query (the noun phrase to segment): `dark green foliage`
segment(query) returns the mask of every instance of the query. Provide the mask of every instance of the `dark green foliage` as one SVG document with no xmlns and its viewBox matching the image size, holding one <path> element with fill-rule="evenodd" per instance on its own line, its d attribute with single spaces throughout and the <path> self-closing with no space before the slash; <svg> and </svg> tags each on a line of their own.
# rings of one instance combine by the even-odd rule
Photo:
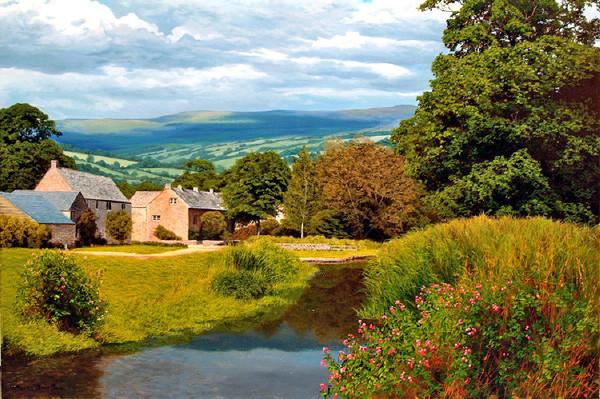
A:
<svg viewBox="0 0 600 399">
<path fill-rule="evenodd" d="M 283 201 L 283 194 L 286 190 L 290 174 L 289 168 L 282 158 L 275 152 L 270 151 L 263 153 L 252 153 L 237 161 L 229 173 L 228 182 L 222 192 L 229 217 L 243 223 L 256 222 L 258 227 L 258 234 L 260 234 L 260 220 L 276 214 L 277 208 Z"/>
<path fill-rule="evenodd" d="M 0 191 L 12 191 L 16 189 L 33 189 L 50 166 L 50 160 L 58 160 L 60 165 L 69 168 L 74 168 L 75 164 L 72 159 L 64 155 L 61 147 L 50 138 L 54 136 L 60 136 L 60 132 L 56 128 L 54 121 L 49 120 L 47 115 L 38 109 L 28 104 L 16 104 L 11 107 L 0 109 Z"/>
<path fill-rule="evenodd" d="M 280 223 L 275 219 L 270 219 L 272 218 L 261 221 L 261 234 L 264 235 L 274 235 L 274 232 L 280 227 Z"/>
<path fill-rule="evenodd" d="M 80 244 L 87 246 L 95 242 L 97 230 L 96 217 L 95 213 L 89 208 L 82 213 L 76 222 L 76 227 L 78 234 Z"/>
<path fill-rule="evenodd" d="M 161 225 L 158 225 L 155 229 L 154 234 L 158 239 L 163 240 L 182 240 L 182 238 L 178 236 L 173 232 L 169 230 Z"/>
<path fill-rule="evenodd" d="M 173 187 L 179 185 L 189 189 L 196 187 L 202 191 L 206 191 L 219 187 L 219 179 L 216 172 L 215 166 L 210 161 L 200 159 L 188 161 L 182 166 L 186 171 L 172 182 Z"/>
<path fill-rule="evenodd" d="M 51 237 L 51 232 L 48 226 L 38 224 L 36 222 L 26 218 L 4 215 L 0 215 L 0 248 L 13 247 L 39 248 L 47 245 Z"/>
<path fill-rule="evenodd" d="M 204 240 L 218 240 L 222 239 L 224 233 L 227 226 L 226 220 L 224 216 L 221 212 L 213 211 L 203 213 L 200 219 L 201 225 L 200 238 Z"/>
<path fill-rule="evenodd" d="M 121 192 L 129 199 L 134 195 L 136 191 L 162 191 L 164 186 L 147 181 L 140 182 L 139 184 L 131 184 L 125 181 L 121 181 L 116 183 Z"/>
<path fill-rule="evenodd" d="M 18 291 L 20 304 L 24 317 L 39 317 L 56 324 L 60 329 L 73 332 L 79 332 L 90 335 L 101 320 L 104 313 L 104 305 L 98 294 L 98 283 L 90 279 L 79 265 L 70 257 L 59 252 L 47 250 L 35 255 L 24 270 Z"/>
<path fill-rule="evenodd" d="M 271 292 L 278 283 L 288 281 L 299 272 L 300 267 L 298 258 L 287 251 L 273 244 L 266 242 L 259 242 L 249 245 L 230 247 L 225 250 L 223 258 L 226 265 L 231 270 L 218 275 L 213 282 L 213 289 L 223 295 L 232 296 L 243 299 L 258 298 Z"/>
<path fill-rule="evenodd" d="M 110 237 L 122 243 L 124 241 L 130 238 L 132 230 L 132 221 L 131 217 L 125 210 L 120 210 L 116 212 L 109 212 L 106 218 L 106 231 Z"/>
<path fill-rule="evenodd" d="M 226 296 L 231 296 L 237 299 L 257 299 L 262 297 L 268 293 L 269 285 L 268 283 L 261 273 L 257 273 L 245 270 L 239 271 L 230 271 L 219 274 L 215 279 L 213 283 L 213 289 L 220 294 Z"/>
<path fill-rule="evenodd" d="M 409 172 L 424 184 L 433 195 L 430 199 L 437 209 L 440 199 L 449 216 L 479 214 L 545 215 L 583 222 L 598 221 L 600 197 L 600 174 L 597 167 L 600 159 L 600 50 L 590 44 L 598 37 L 598 21 L 589 24 L 580 16 L 584 2 L 566 1 L 559 4 L 552 0 L 533 2 L 505 0 L 468 0 L 450 17 L 444 39 L 452 53 L 438 56 L 432 67 L 435 78 L 431 83 L 431 90 L 419 97 L 419 107 L 414 117 L 401 122 L 392 137 L 400 153 L 405 155 Z M 435 7 L 446 2 L 432 0 L 425 3 L 425 7 Z"/>
<path fill-rule="evenodd" d="M 328 238 L 334 237 L 335 238 L 350 238 L 350 230 L 343 216 L 332 210 L 320 210 L 311 218 L 309 228 L 310 234 L 324 236 Z"/>
</svg>

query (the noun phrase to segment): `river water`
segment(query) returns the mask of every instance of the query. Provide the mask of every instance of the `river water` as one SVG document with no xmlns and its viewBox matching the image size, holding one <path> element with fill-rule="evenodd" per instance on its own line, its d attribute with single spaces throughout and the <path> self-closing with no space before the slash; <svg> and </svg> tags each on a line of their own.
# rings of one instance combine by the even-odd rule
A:
<svg viewBox="0 0 600 399">
<path fill-rule="evenodd" d="M 252 326 L 241 332 L 223 331 L 209 333 L 186 340 L 182 343 L 144 348 L 130 353 L 116 353 L 108 351 L 66 355 L 34 360 L 20 359 L 3 359 L 2 397 L 11 398 L 250 398 L 291 398 L 307 399 L 319 397 L 319 384 L 327 380 L 327 372 L 320 364 L 323 346 L 340 349 L 339 342 L 347 333 L 356 328 L 356 310 L 362 305 L 362 267 L 323 266 L 313 278 L 297 304 L 291 306 L 280 319 Z"/>
</svg>

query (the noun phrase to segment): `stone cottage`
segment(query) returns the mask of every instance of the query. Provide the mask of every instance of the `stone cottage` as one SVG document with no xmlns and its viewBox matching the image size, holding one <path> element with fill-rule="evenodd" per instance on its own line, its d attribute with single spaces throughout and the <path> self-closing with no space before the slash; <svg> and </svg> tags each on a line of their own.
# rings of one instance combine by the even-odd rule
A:
<svg viewBox="0 0 600 399">
<path fill-rule="evenodd" d="M 71 169 L 58 167 L 57 162 L 53 160 L 49 169 L 35 188 L 35 191 L 50 192 L 80 192 L 85 200 L 89 208 L 93 210 L 96 215 L 98 231 L 100 237 L 108 239 L 105 230 L 105 222 L 107 214 L 112 211 L 124 210 L 131 215 L 131 202 L 123 195 L 111 178 L 96 175 Z"/>
<path fill-rule="evenodd" d="M 201 227 L 200 216 L 204 213 L 210 211 L 224 212 L 220 194 L 213 191 L 204 192 L 197 189 L 185 189 L 181 186 L 173 187 L 168 183 L 162 191 L 137 191 L 131 199 L 133 227 L 132 239 L 138 241 L 145 241 L 158 240 L 153 233 L 157 226 L 161 225 L 186 240 L 190 239 L 189 232 L 199 232 Z"/>
<path fill-rule="evenodd" d="M 76 226 L 74 222 L 56 207 L 44 195 L 28 193 L 19 193 L 15 192 L 11 193 L 0 192 L 0 214 L 26 218 L 49 227 L 52 235 L 51 242 L 63 245 L 74 246 L 76 239 Z"/>
</svg>

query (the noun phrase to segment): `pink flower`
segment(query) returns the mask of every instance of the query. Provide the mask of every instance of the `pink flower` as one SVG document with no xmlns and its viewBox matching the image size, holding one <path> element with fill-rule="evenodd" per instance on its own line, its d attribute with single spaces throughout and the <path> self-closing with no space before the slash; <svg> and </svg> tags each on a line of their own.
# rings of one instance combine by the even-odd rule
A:
<svg viewBox="0 0 600 399">
<path fill-rule="evenodd" d="M 418 348 L 421 344 L 420 338 L 419 340 L 418 338 L 415 342 L 415 343 Z"/>
<path fill-rule="evenodd" d="M 341 367 L 340 369 L 340 373 L 343 373 L 341 374 L 345 373 L 346 369 L 346 367 Z"/>
<path fill-rule="evenodd" d="M 386 319 L 387 321 L 387 316 L 385 315 L 384 314 L 381 318 L 381 320 L 385 321 Z"/>
<path fill-rule="evenodd" d="M 325 359 L 322 359 L 321 362 L 321 366 L 323 367 L 327 367 L 327 363 Z"/>
<path fill-rule="evenodd" d="M 393 355 L 391 354 L 395 353 L 395 347 L 394 349 L 393 347 L 389 349 L 387 353 L 389 355 Z"/>
<path fill-rule="evenodd" d="M 326 392 L 327 390 L 328 389 L 326 384 L 322 383 L 320 385 L 320 391 L 322 392 Z"/>
<path fill-rule="evenodd" d="M 424 356 L 427 352 L 428 351 L 424 348 L 422 348 L 418 350 L 418 354 L 422 356 Z"/>
<path fill-rule="evenodd" d="M 382 348 L 380 347 L 376 347 L 376 350 L 375 350 L 377 354 L 380 354 L 382 350 Z"/>
<path fill-rule="evenodd" d="M 347 389 L 343 386 L 341 387 L 340 388 L 340 392 L 343 392 Z"/>
<path fill-rule="evenodd" d="M 323 347 L 323 350 L 322 348 L 323 353 L 328 354 L 330 353 L 330 349 L 327 347 Z"/>
<path fill-rule="evenodd" d="M 495 304 L 492 304 L 491 308 L 492 312 L 497 313 L 499 312 L 500 308 L 499 306 L 494 303 Z"/>
<path fill-rule="evenodd" d="M 393 314 L 394 314 L 395 310 L 395 309 L 392 305 L 389 309 L 390 313 Z"/>
</svg>

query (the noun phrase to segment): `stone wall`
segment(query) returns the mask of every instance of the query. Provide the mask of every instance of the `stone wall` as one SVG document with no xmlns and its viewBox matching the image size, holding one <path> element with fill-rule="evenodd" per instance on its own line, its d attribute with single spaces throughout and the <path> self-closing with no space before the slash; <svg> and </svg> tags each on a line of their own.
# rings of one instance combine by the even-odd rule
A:
<svg viewBox="0 0 600 399">
<path fill-rule="evenodd" d="M 52 236 L 51 238 L 51 242 L 57 244 L 66 245 L 70 247 L 75 246 L 76 236 L 76 228 L 75 224 L 48 224 L 47 226 L 50 228 Z"/>
<path fill-rule="evenodd" d="M 87 205 L 96 214 L 96 222 L 99 236 L 105 239 L 110 243 L 118 243 L 106 235 L 106 217 L 109 212 L 116 212 L 124 209 L 131 217 L 131 204 L 119 202 L 93 199 L 86 199 Z"/>
<path fill-rule="evenodd" d="M 56 166 L 56 161 L 52 161 L 51 166 L 35 188 L 35 191 L 73 191 L 71 188 L 62 176 Z"/>
</svg>

